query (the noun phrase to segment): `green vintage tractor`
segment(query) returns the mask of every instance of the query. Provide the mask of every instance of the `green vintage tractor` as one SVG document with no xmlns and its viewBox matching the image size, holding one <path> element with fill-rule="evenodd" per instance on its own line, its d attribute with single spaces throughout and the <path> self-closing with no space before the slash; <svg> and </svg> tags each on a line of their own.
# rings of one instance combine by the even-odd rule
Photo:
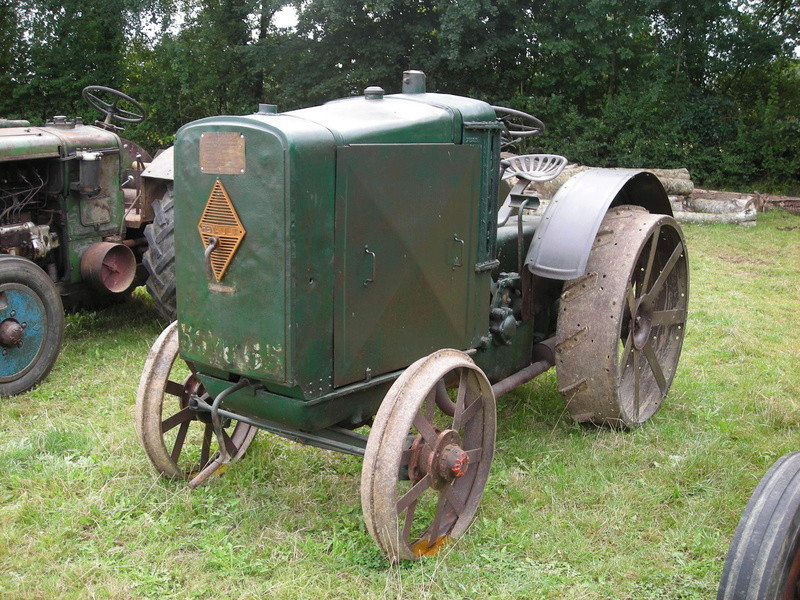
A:
<svg viewBox="0 0 800 600">
<path fill-rule="evenodd" d="M 84 98 L 106 118 L 92 126 L 58 115 L 41 128 L 24 121 L 0 120 L 0 355 L 0 396 L 19 394 L 33 387 L 49 373 L 60 351 L 64 326 L 63 305 L 97 307 L 125 296 L 149 276 L 148 289 L 153 290 L 160 311 L 167 317 L 174 313 L 174 263 L 169 238 L 153 253 L 147 252 L 148 240 L 159 237 L 166 220 L 171 219 L 171 153 L 151 164 L 151 155 L 134 143 L 120 138 L 114 122 L 135 123 L 145 119 L 145 110 L 138 102 L 116 90 L 92 85 L 83 90 Z"/>
<path fill-rule="evenodd" d="M 554 178 L 567 162 L 554 154 L 501 158 L 501 148 L 543 129 L 535 117 L 470 98 L 427 92 L 424 73 L 410 70 L 403 75 L 402 93 L 387 96 L 380 87 L 366 88 L 364 95 L 285 113 L 263 104 L 254 115 L 205 118 L 180 128 L 175 143 L 175 223 L 177 318 L 156 340 L 144 367 L 137 398 L 136 427 L 148 457 L 165 478 L 187 478 L 192 487 L 244 454 L 258 429 L 326 449 L 362 456 L 361 502 L 368 531 L 391 562 L 433 554 L 465 531 L 475 514 L 487 480 L 495 445 L 495 399 L 556 365 L 558 386 L 574 420 L 614 427 L 638 427 L 659 409 L 675 376 L 687 319 L 688 265 L 684 239 L 659 181 L 647 172 L 586 171 L 565 183 L 538 221 L 525 216 L 540 200 L 524 192 L 528 182 Z"/>
</svg>

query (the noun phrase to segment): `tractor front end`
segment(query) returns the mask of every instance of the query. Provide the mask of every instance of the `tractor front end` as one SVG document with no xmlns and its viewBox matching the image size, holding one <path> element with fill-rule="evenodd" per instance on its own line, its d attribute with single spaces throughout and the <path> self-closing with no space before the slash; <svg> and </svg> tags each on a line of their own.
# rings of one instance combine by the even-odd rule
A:
<svg viewBox="0 0 800 600">
<path fill-rule="evenodd" d="M 262 386 L 254 395 L 252 388 L 226 398 L 226 405 L 249 415 L 313 430 L 343 421 L 358 424 L 373 416 L 386 386 L 366 401 L 318 402 L 344 386 L 358 386 L 399 371 L 426 354 L 443 347 L 473 348 L 486 332 L 497 181 L 497 127 L 491 107 L 480 101 L 423 92 L 422 87 L 386 97 L 379 88 L 368 88 L 363 96 L 282 114 L 267 105 L 251 116 L 206 118 L 181 128 L 176 141 L 176 235 L 178 322 L 181 356 L 197 367 L 198 377 L 214 396 L 241 376 Z"/>
</svg>

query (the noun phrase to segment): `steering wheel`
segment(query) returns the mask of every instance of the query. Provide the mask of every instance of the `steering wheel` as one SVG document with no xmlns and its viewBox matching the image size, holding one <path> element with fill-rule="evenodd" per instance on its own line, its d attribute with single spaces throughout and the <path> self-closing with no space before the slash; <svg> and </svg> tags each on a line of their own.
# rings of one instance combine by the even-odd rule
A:
<svg viewBox="0 0 800 600">
<path fill-rule="evenodd" d="M 88 104 L 105 116 L 104 123 L 109 125 L 112 120 L 128 123 L 138 123 L 144 120 L 147 114 L 145 108 L 138 102 L 129 96 L 117 90 L 108 87 L 100 86 L 87 86 L 82 91 L 82 95 Z M 121 101 L 126 103 L 134 110 L 129 110 L 118 106 Z M 111 103 L 102 99 L 96 94 L 102 94 L 107 97 L 111 96 Z"/>
<path fill-rule="evenodd" d="M 497 106 L 492 106 L 496 114 L 498 120 L 503 126 L 503 130 L 501 134 L 501 151 L 513 146 L 521 139 L 540 134 L 545 131 L 545 126 L 543 122 L 537 118 L 527 113 L 517 110 L 505 107 Z"/>
</svg>

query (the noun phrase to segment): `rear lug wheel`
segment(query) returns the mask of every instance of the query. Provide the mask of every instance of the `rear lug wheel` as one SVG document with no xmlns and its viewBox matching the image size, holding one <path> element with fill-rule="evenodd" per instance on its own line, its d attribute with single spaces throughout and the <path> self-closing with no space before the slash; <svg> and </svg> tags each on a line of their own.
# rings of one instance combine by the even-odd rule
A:
<svg viewBox="0 0 800 600">
<path fill-rule="evenodd" d="M 637 427 L 651 417 L 660 407 L 670 388 L 680 356 L 687 317 L 689 282 L 687 254 L 682 232 L 673 218 L 666 215 L 652 214 L 636 206 L 621 206 L 610 210 L 601 225 L 591 251 L 584 276 L 565 283 L 560 303 L 557 332 L 556 361 L 559 389 L 575 421 L 615 427 Z"/>
</svg>

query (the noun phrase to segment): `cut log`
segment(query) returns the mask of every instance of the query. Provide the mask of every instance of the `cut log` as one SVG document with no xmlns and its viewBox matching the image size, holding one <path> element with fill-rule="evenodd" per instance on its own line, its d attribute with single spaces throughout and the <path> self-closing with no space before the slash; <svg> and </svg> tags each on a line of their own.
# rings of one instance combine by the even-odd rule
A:
<svg viewBox="0 0 800 600">
<path fill-rule="evenodd" d="M 752 209 L 748 209 L 743 211 L 732 213 L 687 212 L 685 211 L 678 211 L 674 213 L 674 217 L 680 222 L 685 223 L 708 224 L 732 224 L 755 225 L 757 217 L 756 211 Z"/>
</svg>

